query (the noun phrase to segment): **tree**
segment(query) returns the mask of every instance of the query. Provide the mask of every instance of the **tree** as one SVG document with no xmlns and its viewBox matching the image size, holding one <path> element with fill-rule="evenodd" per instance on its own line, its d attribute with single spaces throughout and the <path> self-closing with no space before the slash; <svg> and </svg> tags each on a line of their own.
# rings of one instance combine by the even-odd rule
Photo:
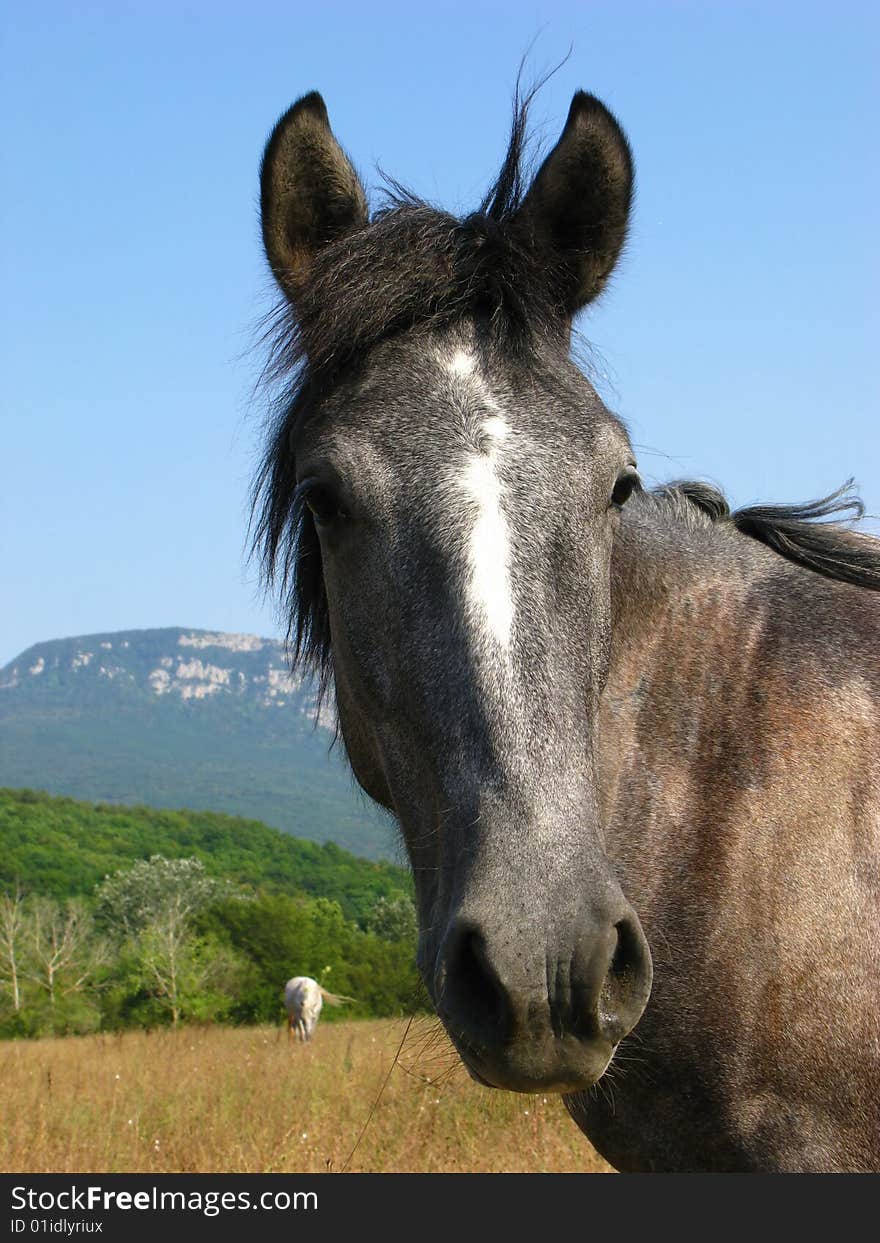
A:
<svg viewBox="0 0 880 1243">
<path fill-rule="evenodd" d="M 185 927 L 201 911 L 230 892 L 230 885 L 218 881 L 207 874 L 204 864 L 196 858 L 169 859 L 157 854 L 146 860 L 139 861 L 130 868 L 106 877 L 96 891 L 96 917 L 112 932 L 122 938 L 136 936 L 150 925 Z"/>
<path fill-rule="evenodd" d="M 418 934 L 417 919 L 414 904 L 408 896 L 401 895 L 390 899 L 380 897 L 369 912 L 366 922 L 366 930 L 385 940 L 414 942 Z"/>
<path fill-rule="evenodd" d="M 228 1008 L 236 989 L 238 978 L 246 969 L 231 949 L 194 936 L 191 930 L 174 918 L 164 917 L 148 926 L 138 938 L 137 947 L 144 988 L 168 1010 L 174 1028 L 185 1018 L 209 1019 Z"/>
<path fill-rule="evenodd" d="M 24 900 L 20 886 L 17 883 L 13 893 L 3 893 L 0 897 L 0 985 L 11 994 L 13 1009 L 17 1015 L 21 1008 L 21 974 L 25 920 Z"/>
<path fill-rule="evenodd" d="M 69 900 L 63 904 L 50 897 L 39 896 L 32 899 L 27 910 L 28 978 L 45 992 L 53 1009 L 59 996 L 81 992 L 93 978 L 98 968 L 107 961 L 103 945 L 95 939 L 92 915 L 81 901 Z"/>
<path fill-rule="evenodd" d="M 222 978 L 235 977 L 236 963 L 232 952 L 196 937 L 192 926 L 196 917 L 231 891 L 231 886 L 209 877 L 202 862 L 196 858 L 168 859 L 158 854 L 105 878 L 95 894 L 99 919 L 128 947 L 121 957 L 133 966 L 133 974 L 141 989 L 159 1002 L 169 1015 L 175 1028 L 184 1017 L 210 1017 L 223 1005 L 213 991 Z"/>
</svg>

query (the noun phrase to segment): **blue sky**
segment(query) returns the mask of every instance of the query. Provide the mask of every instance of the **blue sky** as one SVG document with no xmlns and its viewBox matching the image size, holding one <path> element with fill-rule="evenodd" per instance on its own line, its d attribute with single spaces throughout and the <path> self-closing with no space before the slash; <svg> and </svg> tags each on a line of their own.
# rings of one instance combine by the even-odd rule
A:
<svg viewBox="0 0 880 1243">
<path fill-rule="evenodd" d="M 537 133 L 554 142 L 576 88 L 594 91 L 618 114 L 635 148 L 639 191 L 629 251 L 611 288 L 579 325 L 595 347 L 597 387 L 627 421 L 649 480 L 699 474 L 721 483 L 734 502 L 804 499 L 826 492 L 854 473 L 871 512 L 880 513 L 878 242 L 876 238 L 879 8 L 873 3 L 638 2 L 397 4 L 188 2 L 3 3 L 1 9 L 2 196 L 0 338 L 0 543 L 4 606 L 0 612 L 0 665 L 39 640 L 104 630 L 171 625 L 276 633 L 279 625 L 243 558 L 248 486 L 258 444 L 260 411 L 249 401 L 258 359 L 248 350 L 272 294 L 258 242 L 257 169 L 262 145 L 278 113 L 309 88 L 323 92 L 337 134 L 368 181 L 375 184 L 377 163 L 426 197 L 461 211 L 475 206 L 502 156 L 517 62 L 535 38 L 528 66 L 534 77 L 573 51 L 535 103 Z"/>
</svg>

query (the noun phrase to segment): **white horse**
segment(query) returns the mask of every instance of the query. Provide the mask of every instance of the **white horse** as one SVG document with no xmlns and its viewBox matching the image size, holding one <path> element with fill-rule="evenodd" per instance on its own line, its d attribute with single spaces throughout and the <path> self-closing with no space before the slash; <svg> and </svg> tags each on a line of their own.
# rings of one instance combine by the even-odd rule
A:
<svg viewBox="0 0 880 1243">
<path fill-rule="evenodd" d="M 301 1041 L 307 1042 L 312 1039 L 324 1002 L 334 1006 L 344 1004 L 354 999 L 334 994 L 326 990 L 311 977 L 292 977 L 285 986 L 285 1004 L 288 1016 L 288 1036 L 289 1040 L 295 1033 Z"/>
</svg>

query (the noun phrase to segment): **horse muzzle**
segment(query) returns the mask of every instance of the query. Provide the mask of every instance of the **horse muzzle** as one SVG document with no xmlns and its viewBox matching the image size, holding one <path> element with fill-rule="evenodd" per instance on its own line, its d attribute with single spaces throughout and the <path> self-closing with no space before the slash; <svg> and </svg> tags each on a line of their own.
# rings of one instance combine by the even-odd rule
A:
<svg viewBox="0 0 880 1243">
<path fill-rule="evenodd" d="M 497 920 L 491 922 L 460 911 L 450 920 L 436 959 L 432 991 L 439 1016 L 473 1077 L 485 1085 L 519 1092 L 578 1092 L 592 1086 L 605 1071 L 619 1042 L 635 1027 L 647 1003 L 652 983 L 651 955 L 637 916 L 620 894 L 621 903 L 612 911 L 582 920 L 576 935 L 550 948 L 540 958 L 529 949 L 537 941 Z"/>
</svg>

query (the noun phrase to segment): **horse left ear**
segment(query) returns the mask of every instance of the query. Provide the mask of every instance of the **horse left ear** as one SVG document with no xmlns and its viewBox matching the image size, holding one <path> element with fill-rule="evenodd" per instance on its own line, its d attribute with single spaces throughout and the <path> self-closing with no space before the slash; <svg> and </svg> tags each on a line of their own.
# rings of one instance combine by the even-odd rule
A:
<svg viewBox="0 0 880 1243">
<path fill-rule="evenodd" d="M 369 223 L 366 196 L 355 170 L 331 131 L 326 106 L 317 91 L 300 98 L 278 121 L 266 145 L 260 172 L 262 234 L 266 253 L 277 282 L 289 299 L 296 303 L 306 286 L 314 259 L 324 246 Z"/>
<path fill-rule="evenodd" d="M 558 284 L 559 298 L 570 316 L 600 294 L 619 256 L 626 237 L 633 192 L 634 172 L 630 146 L 618 122 L 604 105 L 592 95 L 580 91 L 574 96 L 563 134 L 539 170 L 517 214 L 517 221 L 527 229 L 538 252 L 545 256 Z"/>
</svg>

